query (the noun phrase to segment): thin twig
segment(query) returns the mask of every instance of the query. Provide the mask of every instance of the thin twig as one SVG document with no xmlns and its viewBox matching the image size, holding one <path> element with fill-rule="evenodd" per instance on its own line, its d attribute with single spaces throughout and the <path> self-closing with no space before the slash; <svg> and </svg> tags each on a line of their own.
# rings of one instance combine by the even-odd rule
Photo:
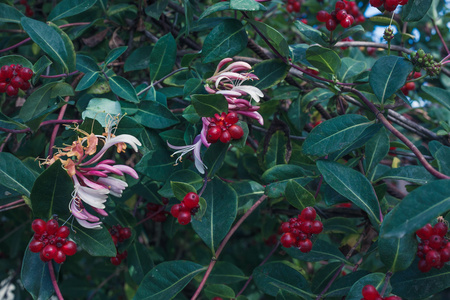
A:
<svg viewBox="0 0 450 300">
<path fill-rule="evenodd" d="M 64 300 L 64 299 L 58 286 L 57 281 L 55 276 L 55 272 L 53 267 L 53 263 L 54 262 L 50 261 L 46 264 L 48 264 L 49 271 L 53 287 L 54 287 L 55 291 L 56 294 L 59 300 Z"/>
<path fill-rule="evenodd" d="M 382 297 L 384 297 L 384 295 L 387 289 L 390 279 L 393 274 L 392 272 L 388 271 L 386 274 L 385 278 L 384 285 L 381 292 Z"/>
<path fill-rule="evenodd" d="M 445 40 L 444 40 L 442 35 L 437 25 L 436 24 L 434 19 L 432 19 L 432 22 L 435 29 L 445 49 L 447 54 L 450 54 L 449 48 L 447 46 Z"/>
</svg>

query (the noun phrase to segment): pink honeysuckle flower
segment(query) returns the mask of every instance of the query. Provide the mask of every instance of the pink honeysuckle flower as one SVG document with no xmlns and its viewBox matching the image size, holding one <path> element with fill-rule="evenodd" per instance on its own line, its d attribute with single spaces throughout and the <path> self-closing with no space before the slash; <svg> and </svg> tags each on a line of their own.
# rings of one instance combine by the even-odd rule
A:
<svg viewBox="0 0 450 300">
<path fill-rule="evenodd" d="M 170 155 L 173 157 L 175 155 L 180 154 L 179 156 L 176 160 L 175 165 L 182 161 L 182 157 L 186 154 L 192 151 L 193 151 L 194 155 L 194 159 L 195 165 L 197 169 L 201 174 L 205 174 L 205 169 L 207 169 L 206 165 L 203 162 L 201 158 L 200 152 L 202 143 L 202 139 L 200 134 L 194 139 L 194 143 L 192 145 L 182 146 L 177 146 L 171 145 L 168 141 L 167 143 L 169 147 L 175 150 L 179 150 Z"/>
</svg>

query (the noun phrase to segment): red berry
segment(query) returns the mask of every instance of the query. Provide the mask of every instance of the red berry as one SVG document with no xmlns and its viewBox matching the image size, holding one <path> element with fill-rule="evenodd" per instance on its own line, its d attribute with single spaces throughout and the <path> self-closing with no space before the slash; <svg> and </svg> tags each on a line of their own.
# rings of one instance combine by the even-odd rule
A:
<svg viewBox="0 0 450 300">
<path fill-rule="evenodd" d="M 321 221 L 317 220 L 316 220 L 312 222 L 311 233 L 314 234 L 318 234 L 322 232 L 323 230 L 323 225 Z"/>
<path fill-rule="evenodd" d="M 441 237 L 443 237 L 447 234 L 448 228 L 446 224 L 442 222 L 439 222 L 435 224 L 433 228 L 433 234 L 437 235 Z"/>
<path fill-rule="evenodd" d="M 114 245 L 116 245 L 117 247 L 118 242 L 118 238 L 114 235 L 112 237 L 111 235 Z"/>
<path fill-rule="evenodd" d="M 55 245 L 48 245 L 44 247 L 41 253 L 42 253 L 42 256 L 45 257 L 46 260 L 50 260 L 54 258 L 58 250 Z"/>
<path fill-rule="evenodd" d="M 398 4 L 394 5 L 391 6 L 387 4 L 387 0 L 384 5 L 385 10 L 391 12 L 395 10 L 397 8 Z"/>
<path fill-rule="evenodd" d="M 124 240 L 129 239 L 131 237 L 132 233 L 130 228 L 124 227 L 126 228 L 121 228 L 119 231 L 120 238 Z"/>
<path fill-rule="evenodd" d="M 351 26 L 353 22 L 352 23 L 352 18 L 351 16 L 347 16 L 345 19 L 340 22 L 341 26 L 345 28 L 347 28 Z"/>
<path fill-rule="evenodd" d="M 190 223 L 191 221 L 191 216 L 190 212 L 185 211 L 181 211 L 177 217 L 179 224 L 184 225 L 186 225 Z"/>
<path fill-rule="evenodd" d="M 286 8 L 287 12 L 291 13 L 292 11 L 293 13 L 294 7 L 293 9 L 293 4 L 291 4 L 289 3 Z"/>
<path fill-rule="evenodd" d="M 244 132 L 242 128 L 238 125 L 232 125 L 228 130 L 232 138 L 236 140 L 242 138 L 242 137 L 244 134 Z"/>
<path fill-rule="evenodd" d="M 316 212 L 314 208 L 312 207 L 305 207 L 307 208 L 303 209 L 299 217 L 301 221 L 307 221 L 305 220 L 314 221 L 316 217 Z"/>
<path fill-rule="evenodd" d="M 5 82 L 0 82 L 0 93 L 2 93 L 6 92 L 7 86 L 8 84 Z"/>
<path fill-rule="evenodd" d="M 402 300 L 402 298 L 398 296 L 392 295 L 394 296 L 390 296 L 388 297 L 382 299 L 384 300 Z"/>
<path fill-rule="evenodd" d="M 213 143 L 217 142 L 220 137 L 221 137 L 222 133 L 221 129 L 217 126 L 212 126 L 214 127 L 210 127 L 207 132 L 207 136 L 206 137 L 208 142 Z"/>
<path fill-rule="evenodd" d="M 117 266 L 121 264 L 121 259 L 117 257 L 112 257 L 111 259 L 110 257 L 110 261 L 113 265 Z"/>
<path fill-rule="evenodd" d="M 364 23 L 366 19 L 365 18 L 363 15 L 359 15 L 356 19 L 356 23 L 361 24 L 359 23 Z"/>
<path fill-rule="evenodd" d="M 64 251 L 58 250 L 54 258 L 53 258 L 55 262 L 59 264 L 63 263 L 66 259 L 66 255 L 62 252 Z"/>
<path fill-rule="evenodd" d="M 57 231 L 59 227 L 59 226 L 58 222 L 54 219 L 51 219 L 47 221 L 46 226 L 46 230 L 49 235 L 54 235 Z"/>
<path fill-rule="evenodd" d="M 428 264 L 425 259 L 421 259 L 418 264 L 418 268 L 420 271 L 424 273 L 430 271 L 432 267 L 429 265 Z"/>
<path fill-rule="evenodd" d="M 61 226 L 56 233 L 56 236 L 63 238 L 67 238 L 69 236 L 70 232 L 69 228 L 66 226 Z"/>
<path fill-rule="evenodd" d="M 432 235 L 429 239 L 429 246 L 432 248 L 437 250 L 441 248 L 442 238 L 440 236 L 436 235 Z"/>
<path fill-rule="evenodd" d="M 409 90 L 415 90 L 416 86 L 414 82 L 407 82 L 405 85 L 405 87 Z"/>
<path fill-rule="evenodd" d="M 23 82 L 20 88 L 21 90 L 25 91 L 29 89 L 31 85 L 30 84 L 28 81 L 23 81 Z"/>
<path fill-rule="evenodd" d="M 440 254 L 441 262 L 445 263 L 449 261 L 450 261 L 450 249 L 448 248 L 443 248 L 445 249 L 441 249 L 439 253 Z"/>
<path fill-rule="evenodd" d="M 301 6 L 300 2 L 297 2 L 297 1 L 293 3 L 293 10 L 296 12 L 300 12 Z"/>
<path fill-rule="evenodd" d="M 334 19 L 330 18 L 330 19 L 326 21 L 326 28 L 330 31 L 334 31 L 336 29 L 337 25 L 336 21 Z"/>
<path fill-rule="evenodd" d="M 220 137 L 220 141 L 223 143 L 227 143 L 230 142 L 231 138 L 231 135 L 229 131 L 228 130 L 224 130 L 226 131 L 223 131 Z"/>
<path fill-rule="evenodd" d="M 124 252 L 120 253 L 118 253 L 116 257 L 117 257 L 121 260 L 123 260 L 127 258 L 127 251 L 125 250 Z"/>
<path fill-rule="evenodd" d="M 311 233 L 312 227 L 312 221 L 306 220 L 307 221 L 303 221 L 300 226 L 300 230 L 305 233 Z"/>
<path fill-rule="evenodd" d="M 328 21 L 331 17 L 329 13 L 324 10 L 322 10 L 317 13 L 316 17 L 319 22 L 324 22 Z"/>
<path fill-rule="evenodd" d="M 290 231 L 290 226 L 289 222 L 283 222 L 281 226 L 281 229 L 283 233 L 286 233 Z"/>
<path fill-rule="evenodd" d="M 1 67 L 1 69 L 2 77 L 7 78 L 11 78 L 13 75 L 14 70 L 13 69 L 11 66 L 5 65 Z"/>
<path fill-rule="evenodd" d="M 344 20 L 347 16 L 348 15 L 346 10 L 344 9 L 340 10 L 336 13 L 336 16 L 337 20 L 341 21 Z"/>
<path fill-rule="evenodd" d="M 363 287 L 362 292 L 363 297 L 367 300 L 375 300 L 378 298 L 380 298 L 380 294 L 379 293 L 373 285 L 367 285 Z"/>
<path fill-rule="evenodd" d="M 429 223 L 420 229 L 416 231 L 416 235 L 421 239 L 424 240 L 428 240 L 431 236 L 433 233 L 433 228 L 430 223 Z"/>
<path fill-rule="evenodd" d="M 238 114 L 234 112 L 231 112 L 227 114 L 225 118 L 225 122 L 229 124 L 234 124 L 238 122 L 239 121 Z"/>
<path fill-rule="evenodd" d="M 288 248 L 289 248 L 294 245 L 295 241 L 295 236 L 291 233 L 287 232 L 289 233 L 284 233 L 281 238 L 280 241 L 283 247 Z"/>
<path fill-rule="evenodd" d="M 426 258 L 425 259 L 427 264 L 432 267 L 437 266 L 441 263 L 441 258 L 439 252 L 435 251 L 436 250 L 431 250 L 426 254 Z"/>
<path fill-rule="evenodd" d="M 32 228 L 34 232 L 41 235 L 45 233 L 46 229 L 46 222 L 41 219 L 35 219 L 32 223 Z"/>
<path fill-rule="evenodd" d="M 6 94 L 9 96 L 13 96 L 17 95 L 18 91 L 18 88 L 16 88 L 10 84 L 9 84 L 6 89 Z"/>
<path fill-rule="evenodd" d="M 77 247 L 75 243 L 72 241 L 67 241 L 63 246 L 61 249 L 65 255 L 70 256 L 74 255 L 77 251 Z"/>
<path fill-rule="evenodd" d="M 173 217 L 177 218 L 180 212 L 180 205 L 178 204 L 176 204 L 172 206 L 170 211 Z"/>
<path fill-rule="evenodd" d="M 335 10 L 337 11 L 341 11 L 339 10 L 345 9 L 346 5 L 344 1 L 337 1 L 335 5 Z"/>
<path fill-rule="evenodd" d="M 14 76 L 11 80 L 10 84 L 14 87 L 18 89 L 23 85 L 24 81 L 20 76 Z"/>
<path fill-rule="evenodd" d="M 413 76 L 414 78 L 415 79 L 419 78 L 423 75 L 419 72 L 414 72 Z"/>
<path fill-rule="evenodd" d="M 310 239 L 306 239 L 304 240 L 300 240 L 297 244 L 298 247 L 301 252 L 306 253 L 310 251 L 311 251 L 312 247 L 312 243 Z"/>
<path fill-rule="evenodd" d="M 187 193 L 183 199 L 183 201 L 185 205 L 188 209 L 191 209 L 197 206 L 199 202 L 199 198 L 198 194 L 197 194 L 193 192 L 189 192 L 188 195 Z"/>
<path fill-rule="evenodd" d="M 27 81 L 31 79 L 33 75 L 34 74 L 32 70 L 28 68 L 22 68 L 19 73 L 20 77 L 24 80 Z"/>
<path fill-rule="evenodd" d="M 41 251 L 44 247 L 44 245 L 41 241 L 33 240 L 32 240 L 29 245 L 29 248 L 31 252 L 37 253 Z"/>
<path fill-rule="evenodd" d="M 378 7 L 382 6 L 384 1 L 382 0 L 371 0 L 369 1 L 372 6 L 374 7 Z"/>
</svg>

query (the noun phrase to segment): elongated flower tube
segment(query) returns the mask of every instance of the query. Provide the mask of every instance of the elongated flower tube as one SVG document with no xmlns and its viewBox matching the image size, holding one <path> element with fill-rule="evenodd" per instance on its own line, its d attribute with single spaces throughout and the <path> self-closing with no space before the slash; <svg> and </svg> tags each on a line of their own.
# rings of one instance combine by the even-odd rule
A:
<svg viewBox="0 0 450 300">
<path fill-rule="evenodd" d="M 194 159 L 195 165 L 197 169 L 201 174 L 205 173 L 206 166 L 203 162 L 201 158 L 200 152 L 202 143 L 202 139 L 200 135 L 199 135 L 194 139 L 194 143 L 191 145 L 183 146 L 179 146 L 171 145 L 168 141 L 167 143 L 169 147 L 177 151 L 172 154 L 171 156 L 173 156 L 179 154 L 179 156 L 176 160 L 175 164 L 177 164 L 182 161 L 182 157 L 192 151 L 193 151 L 194 155 Z"/>
</svg>

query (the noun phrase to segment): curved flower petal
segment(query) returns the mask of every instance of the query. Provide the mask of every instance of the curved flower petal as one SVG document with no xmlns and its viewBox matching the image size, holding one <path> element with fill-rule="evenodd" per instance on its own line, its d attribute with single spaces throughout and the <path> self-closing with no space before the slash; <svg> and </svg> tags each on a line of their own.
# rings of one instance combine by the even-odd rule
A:
<svg viewBox="0 0 450 300">
<path fill-rule="evenodd" d="M 122 173 L 127 174 L 131 176 L 136 179 L 139 179 L 139 177 L 136 171 L 132 168 L 128 166 L 124 165 L 114 165 L 114 169 L 115 168 L 121 171 Z"/>
<path fill-rule="evenodd" d="M 109 191 L 110 194 L 116 197 L 121 197 L 123 190 L 129 185 L 124 181 L 110 176 L 106 178 L 102 178 L 98 179 L 98 182 L 108 187 Z"/>
<path fill-rule="evenodd" d="M 105 188 L 103 189 L 94 189 L 87 187 L 83 186 L 80 186 L 76 187 L 76 194 L 85 202 L 93 207 L 104 209 L 105 207 L 104 202 L 106 202 L 109 192 L 109 190 Z"/>
<path fill-rule="evenodd" d="M 264 96 L 261 90 L 258 88 L 254 86 L 244 85 L 238 85 L 240 86 L 236 86 L 231 90 L 242 92 L 248 94 L 253 99 L 257 102 L 259 102 L 260 101 L 260 97 L 262 97 Z"/>
<path fill-rule="evenodd" d="M 101 226 L 102 222 L 91 223 L 85 220 L 83 220 L 76 218 L 77 221 L 82 227 L 90 229 L 99 229 L 103 228 Z"/>
</svg>

